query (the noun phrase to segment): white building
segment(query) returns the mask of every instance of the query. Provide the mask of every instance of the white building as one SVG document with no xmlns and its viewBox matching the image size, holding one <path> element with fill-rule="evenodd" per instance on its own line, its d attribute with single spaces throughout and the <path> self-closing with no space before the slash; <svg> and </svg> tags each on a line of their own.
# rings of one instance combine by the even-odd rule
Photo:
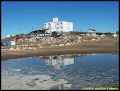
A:
<svg viewBox="0 0 120 91">
<path fill-rule="evenodd" d="M 87 36 L 90 36 L 95 37 L 96 35 L 96 30 L 92 29 L 89 29 L 87 33 Z"/>
<path fill-rule="evenodd" d="M 73 23 L 71 22 L 62 21 L 58 21 L 58 18 L 53 18 L 53 21 L 51 22 L 44 23 L 44 27 L 45 29 L 49 29 L 48 33 L 50 33 L 54 31 L 62 33 L 60 32 L 68 32 L 73 31 Z"/>
<path fill-rule="evenodd" d="M 115 38 L 118 37 L 118 36 L 115 32 L 112 36 Z"/>
<path fill-rule="evenodd" d="M 7 35 L 6 38 L 11 37 L 11 35 Z"/>
</svg>

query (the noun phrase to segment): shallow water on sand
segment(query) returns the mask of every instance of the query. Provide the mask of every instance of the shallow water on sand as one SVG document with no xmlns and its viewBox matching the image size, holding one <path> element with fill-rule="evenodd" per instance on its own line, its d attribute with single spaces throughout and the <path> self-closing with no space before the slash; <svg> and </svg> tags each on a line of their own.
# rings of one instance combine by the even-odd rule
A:
<svg viewBox="0 0 120 91">
<path fill-rule="evenodd" d="M 119 64 L 119 58 L 118 54 L 81 54 L 77 55 L 65 55 L 45 56 L 39 56 L 16 59 L 13 59 L 5 60 L 1 62 L 2 74 L 2 89 L 30 89 L 30 88 L 37 89 L 79 89 L 77 90 L 87 87 L 92 87 L 94 88 L 99 87 L 103 87 L 108 88 L 106 87 L 118 88 L 119 86 L 119 72 L 118 68 Z M 44 79 L 43 82 L 47 81 L 44 84 L 43 87 L 38 86 L 42 84 L 39 79 Z M 26 82 L 28 82 L 28 84 L 25 83 L 25 81 L 26 80 L 18 81 L 24 78 L 25 79 L 27 79 L 27 77 L 29 78 Z M 24 86 L 23 88 L 18 87 L 13 85 L 17 84 Z M 10 79 L 14 78 L 15 77 L 16 77 L 16 81 L 15 78 L 13 81 L 17 83 L 12 83 Z M 52 83 L 55 83 L 52 85 L 48 85 Z M 35 80 L 33 82 L 33 78 L 37 80 Z M 29 84 L 33 84 L 34 85 L 29 85 Z M 38 78 L 41 77 L 42 75 L 42 78 Z M 8 84 L 5 83 L 10 83 Z M 49 77 L 49 81 L 48 79 Z M 31 83 L 30 81 L 31 79 Z M 39 85 L 38 83 L 39 81 Z"/>
</svg>

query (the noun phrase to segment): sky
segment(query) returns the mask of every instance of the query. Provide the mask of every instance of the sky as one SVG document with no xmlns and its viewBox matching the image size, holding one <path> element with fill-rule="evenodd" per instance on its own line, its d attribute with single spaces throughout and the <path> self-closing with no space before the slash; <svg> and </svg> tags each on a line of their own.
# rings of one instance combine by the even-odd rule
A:
<svg viewBox="0 0 120 91">
<path fill-rule="evenodd" d="M 119 5 L 117 1 L 84 1 L 86 2 L 80 1 L 33 1 L 3 1 L 1 5 L 1 32 L 2 38 L 3 38 L 8 35 L 14 35 L 22 33 L 28 33 L 36 29 L 40 29 L 44 28 L 44 23 L 52 21 L 52 18 L 57 17 L 59 18 L 59 21 L 64 21 L 73 22 L 74 26 L 74 31 L 79 31 L 84 32 L 88 31 L 89 28 L 93 28 L 94 29 L 98 32 L 115 32 L 119 30 Z"/>
</svg>

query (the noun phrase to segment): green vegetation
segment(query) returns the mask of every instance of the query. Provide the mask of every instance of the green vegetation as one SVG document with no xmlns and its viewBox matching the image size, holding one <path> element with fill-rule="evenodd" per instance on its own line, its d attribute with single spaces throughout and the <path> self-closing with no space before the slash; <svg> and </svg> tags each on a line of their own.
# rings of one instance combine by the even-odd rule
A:
<svg viewBox="0 0 120 91">
<path fill-rule="evenodd" d="M 79 35 L 88 33 L 86 32 L 77 32 L 73 31 L 75 32 L 71 32 L 71 34 Z"/>
<path fill-rule="evenodd" d="M 96 32 L 97 35 L 101 35 L 105 33 L 100 32 Z"/>
<path fill-rule="evenodd" d="M 59 37 L 63 35 L 59 33 L 58 33 L 55 31 L 53 31 L 51 35 L 51 37 Z"/>
<path fill-rule="evenodd" d="M 105 35 L 112 35 L 114 33 L 108 32 L 106 32 Z"/>
<path fill-rule="evenodd" d="M 119 31 L 115 31 L 117 32 L 115 33 L 119 35 Z"/>
<path fill-rule="evenodd" d="M 97 35 L 102 35 L 103 34 L 108 35 L 112 35 L 114 33 L 108 32 L 103 33 L 101 32 L 96 32 Z M 77 32 L 73 31 L 75 32 L 71 32 L 71 34 L 79 35 L 88 33 L 86 32 Z M 118 34 L 119 34 L 119 31 L 115 32 Z"/>
<path fill-rule="evenodd" d="M 57 35 L 57 32 L 55 31 L 53 32 L 52 32 L 51 36 L 54 37 L 58 36 Z"/>
</svg>

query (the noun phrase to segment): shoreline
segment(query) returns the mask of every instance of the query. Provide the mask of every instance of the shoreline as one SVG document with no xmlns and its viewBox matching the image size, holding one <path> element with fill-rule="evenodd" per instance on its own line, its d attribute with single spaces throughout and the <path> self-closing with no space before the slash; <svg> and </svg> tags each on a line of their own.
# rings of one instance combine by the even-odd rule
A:
<svg viewBox="0 0 120 91">
<path fill-rule="evenodd" d="M 1 53 L 2 55 L 1 60 L 14 59 L 18 58 L 22 58 L 36 56 L 44 56 L 57 55 L 72 54 L 81 54 L 96 53 L 120 53 L 117 51 L 119 51 L 118 47 L 119 48 L 118 42 L 114 41 L 106 41 L 108 42 L 104 41 L 105 42 L 101 41 L 89 41 L 87 42 L 82 43 L 79 45 L 77 45 L 62 47 L 46 48 L 43 48 L 35 50 L 28 50 L 12 51 L 2 51 Z"/>
</svg>

